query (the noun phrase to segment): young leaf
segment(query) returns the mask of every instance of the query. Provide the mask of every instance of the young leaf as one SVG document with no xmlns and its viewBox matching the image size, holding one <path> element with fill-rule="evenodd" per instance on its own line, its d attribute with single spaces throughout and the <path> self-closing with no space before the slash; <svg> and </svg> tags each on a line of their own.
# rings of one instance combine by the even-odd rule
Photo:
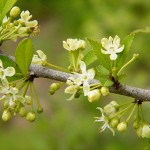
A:
<svg viewBox="0 0 150 150">
<path fill-rule="evenodd" d="M 103 86 L 108 87 L 112 86 L 114 83 L 114 82 L 110 80 L 106 80 L 104 84 L 103 85 Z"/>
<path fill-rule="evenodd" d="M 93 49 L 94 53 L 96 56 L 101 65 L 102 65 L 109 70 L 111 70 L 110 64 L 110 60 L 108 55 L 105 55 L 101 53 L 101 50 L 102 46 L 100 42 L 95 41 L 91 39 L 88 39 L 89 42 Z"/>
<path fill-rule="evenodd" d="M 31 62 L 33 55 L 34 52 L 32 43 L 31 39 L 25 38 L 27 39 L 22 40 L 18 45 L 17 50 L 16 48 L 15 59 L 17 64 L 21 70 L 24 75 L 28 75 L 28 70 L 29 66 L 31 63 Z"/>
<path fill-rule="evenodd" d="M 6 14 L 13 6 L 17 1 L 18 0 L 0 0 L 0 24 L 2 20 Z"/>
<path fill-rule="evenodd" d="M 83 60 L 86 64 L 88 66 L 89 65 L 97 60 L 97 57 L 95 55 L 93 51 L 89 51 L 89 52 L 85 54 L 87 55 L 85 55 Z"/>
<path fill-rule="evenodd" d="M 125 47 L 123 51 L 119 54 L 118 53 L 118 57 L 116 61 L 117 68 L 120 69 L 123 65 L 127 57 L 132 44 L 135 34 L 136 33 L 132 33 L 130 34 L 124 38 L 123 43 L 122 41 L 122 45 L 126 46 Z"/>
<path fill-rule="evenodd" d="M 99 64 L 96 68 L 98 72 L 99 72 L 103 75 L 107 75 L 108 76 L 110 72 L 109 73 L 109 69 L 108 71 L 104 66 L 100 65 Z"/>
<path fill-rule="evenodd" d="M 19 68 L 15 63 L 15 62 L 11 60 L 11 59 L 6 56 L 0 55 L 0 59 L 3 63 L 3 67 L 5 68 L 9 67 L 13 67 L 15 70 L 15 75 L 11 77 L 7 77 L 7 78 L 9 82 L 17 80 L 23 77 L 23 76 L 20 69 Z"/>
</svg>

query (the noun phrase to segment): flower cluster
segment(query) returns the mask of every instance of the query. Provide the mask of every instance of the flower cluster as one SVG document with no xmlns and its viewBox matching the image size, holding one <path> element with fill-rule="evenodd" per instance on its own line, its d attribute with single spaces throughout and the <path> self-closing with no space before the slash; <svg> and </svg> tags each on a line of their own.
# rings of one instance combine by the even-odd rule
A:
<svg viewBox="0 0 150 150">
<path fill-rule="evenodd" d="M 17 39 L 17 37 L 24 37 L 29 35 L 34 36 L 38 34 L 39 32 L 39 28 L 37 20 L 31 20 L 32 18 L 32 16 L 28 10 L 26 11 L 22 11 L 20 14 L 20 8 L 16 6 L 14 6 L 10 11 L 10 12 L 9 16 L 5 16 L 2 21 L 2 23 L 0 27 L 0 43 L 4 42 L 2 41 L 11 40 L 16 41 Z M 18 16 L 20 15 L 20 17 L 18 20 Z"/>
<path fill-rule="evenodd" d="M 0 59 L 0 83 L 1 81 L 0 88 L 0 94 L 2 95 L 0 99 L 0 101 L 3 101 L 4 105 L 4 110 L 2 116 L 3 121 L 7 121 L 11 118 L 12 112 L 14 115 L 18 114 L 22 117 L 26 117 L 27 120 L 31 122 L 33 122 L 35 119 L 35 114 L 33 108 L 33 98 L 32 93 L 29 94 L 32 96 L 27 96 L 27 91 L 30 84 L 30 92 L 36 92 L 34 86 L 32 82 L 26 78 L 22 78 L 18 80 L 12 81 L 14 82 L 8 82 L 10 81 L 6 78 L 9 77 L 13 77 L 15 74 L 15 70 L 13 67 L 9 67 L 5 68 L 4 69 L 2 61 Z M 42 113 L 42 109 L 39 102 L 37 96 L 37 92 L 36 94 L 36 99 L 38 103 L 38 113 Z M 26 106 L 30 106 L 30 110 L 27 114 L 27 111 Z"/>
<path fill-rule="evenodd" d="M 108 128 L 112 131 L 114 137 L 115 133 L 115 128 L 120 132 L 124 132 L 127 128 L 130 120 L 134 113 L 137 107 L 137 115 L 135 115 L 134 119 L 133 128 L 135 129 L 138 136 L 144 138 L 150 138 L 150 125 L 144 121 L 143 115 L 141 111 L 140 112 L 141 105 L 137 104 L 136 101 L 133 103 L 127 103 L 120 105 L 115 101 L 111 101 L 110 103 L 106 105 L 103 109 L 99 107 L 96 109 L 99 109 L 101 113 L 101 117 L 95 117 L 95 122 L 103 122 L 103 124 L 101 128 L 99 129 L 100 131 L 101 132 Z M 131 108 L 131 111 L 128 116 L 124 121 L 121 121 L 124 115 L 128 113 Z"/>
</svg>

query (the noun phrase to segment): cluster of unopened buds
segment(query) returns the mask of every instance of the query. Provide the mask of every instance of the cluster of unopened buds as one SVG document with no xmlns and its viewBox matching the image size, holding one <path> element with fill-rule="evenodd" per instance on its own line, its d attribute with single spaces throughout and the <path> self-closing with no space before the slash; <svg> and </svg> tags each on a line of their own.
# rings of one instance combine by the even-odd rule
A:
<svg viewBox="0 0 150 150">
<path fill-rule="evenodd" d="M 17 37 L 25 37 L 29 35 L 31 36 L 35 36 L 38 35 L 39 31 L 40 31 L 39 28 L 37 20 L 31 20 L 32 18 L 32 16 L 28 10 L 27 11 L 23 11 L 21 12 L 19 7 L 15 6 L 10 10 L 9 16 L 5 16 L 2 21 L 2 23 L 0 27 L 0 35 L 1 35 L 0 39 L 0 43 L 4 42 L 2 41 L 11 40 L 16 41 L 17 39 Z"/>
</svg>

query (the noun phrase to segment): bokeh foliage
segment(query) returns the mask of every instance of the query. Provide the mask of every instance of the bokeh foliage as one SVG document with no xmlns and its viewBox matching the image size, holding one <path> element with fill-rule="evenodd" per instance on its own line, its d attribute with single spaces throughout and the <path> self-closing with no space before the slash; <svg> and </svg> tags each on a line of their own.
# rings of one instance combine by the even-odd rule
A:
<svg viewBox="0 0 150 150">
<path fill-rule="evenodd" d="M 133 130 L 134 129 L 130 129 L 125 133 L 121 134 L 118 133 L 114 138 L 109 130 L 99 135 L 98 130 L 99 125 L 97 123 L 93 123 L 93 117 L 101 114 L 95 109 L 98 106 L 102 106 L 108 102 L 109 102 L 109 98 L 103 99 L 99 102 L 90 104 L 86 99 L 82 97 L 76 100 L 69 102 L 66 101 L 67 96 L 63 94 L 63 89 L 53 96 L 48 96 L 48 86 L 52 81 L 41 79 L 36 81 L 36 83 L 44 109 L 44 113 L 37 117 L 37 121 L 33 123 L 29 123 L 18 118 L 15 119 L 7 123 L 0 122 L 0 134 L 1 132 L 0 141 L 0 145 L 1 149 L 8 150 L 10 149 L 15 150 L 23 149 L 24 150 L 81 150 L 101 149 L 106 150 L 124 150 L 131 149 L 140 150 L 147 146 L 148 142 L 144 139 L 138 139 Z M 42 49 L 48 56 L 50 62 L 64 66 L 68 66 L 67 57 L 67 53 L 62 46 L 62 41 L 68 38 L 77 38 L 84 39 L 87 37 L 100 40 L 102 37 L 115 36 L 116 34 L 123 38 L 132 31 L 136 29 L 143 28 L 150 25 L 150 10 L 149 8 L 150 4 L 149 0 L 121 0 L 74 0 L 34 0 L 30 1 L 22 0 L 18 0 L 17 5 L 21 7 L 24 10 L 28 9 L 33 15 L 34 19 L 38 19 L 41 29 L 39 37 L 33 39 L 34 43 L 35 49 Z M 150 35 L 139 34 L 136 38 L 132 47 L 132 53 L 140 53 L 140 59 L 127 70 L 128 75 L 124 82 L 131 85 L 145 88 L 149 88 L 150 79 L 149 77 L 150 69 L 149 56 L 150 58 L 149 47 Z M 17 46 L 10 41 L 9 45 L 4 44 L 1 48 L 9 50 L 13 55 L 13 49 Z M 110 99 L 118 100 L 120 103 L 129 99 L 126 97 L 112 95 Z M 145 113 L 148 112 L 148 105 Z M 146 119 L 150 122 L 149 117 Z M 89 45 L 87 49 L 90 49 Z"/>
</svg>

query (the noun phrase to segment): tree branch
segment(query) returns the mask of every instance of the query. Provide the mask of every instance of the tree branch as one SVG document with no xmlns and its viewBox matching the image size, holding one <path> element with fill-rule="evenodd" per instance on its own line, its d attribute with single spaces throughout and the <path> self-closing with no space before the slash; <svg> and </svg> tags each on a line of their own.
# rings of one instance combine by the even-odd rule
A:
<svg viewBox="0 0 150 150">
<path fill-rule="evenodd" d="M 113 93 L 126 96 L 130 97 L 144 101 L 150 101 L 150 90 L 143 89 L 130 86 L 121 84 L 120 83 L 119 88 L 117 88 L 114 86 L 110 87 L 110 92 Z M 34 73 L 36 77 L 40 77 L 47 78 L 59 81 L 66 82 L 66 81 L 69 77 L 74 76 L 75 78 L 75 75 L 59 71 L 51 69 L 46 68 L 38 65 L 31 65 L 29 70 Z M 97 83 L 100 81 L 96 80 L 92 80 L 91 83 Z"/>
</svg>

